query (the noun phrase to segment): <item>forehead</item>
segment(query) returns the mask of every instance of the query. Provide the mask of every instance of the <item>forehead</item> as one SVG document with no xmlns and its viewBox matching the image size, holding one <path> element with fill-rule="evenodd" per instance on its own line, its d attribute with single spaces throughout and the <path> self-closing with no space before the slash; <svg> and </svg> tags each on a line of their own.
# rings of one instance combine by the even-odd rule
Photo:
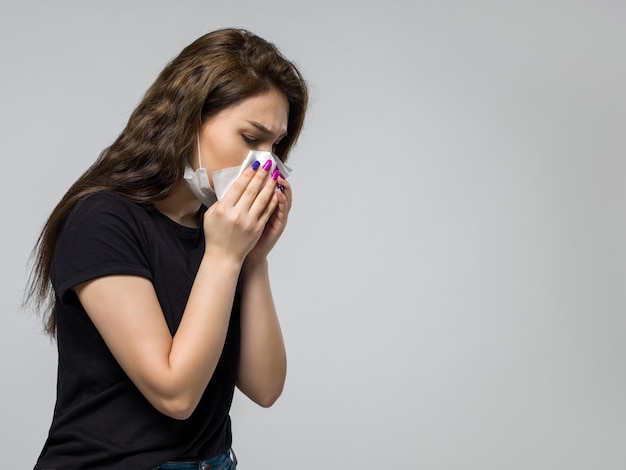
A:
<svg viewBox="0 0 626 470">
<path fill-rule="evenodd" d="M 237 104 L 218 113 L 217 118 L 222 114 L 227 118 L 235 120 L 251 121 L 259 123 L 266 128 L 279 133 L 283 133 L 287 130 L 287 126 L 289 111 L 289 104 L 287 98 L 281 93 L 272 89 L 270 91 L 248 98 Z"/>
</svg>

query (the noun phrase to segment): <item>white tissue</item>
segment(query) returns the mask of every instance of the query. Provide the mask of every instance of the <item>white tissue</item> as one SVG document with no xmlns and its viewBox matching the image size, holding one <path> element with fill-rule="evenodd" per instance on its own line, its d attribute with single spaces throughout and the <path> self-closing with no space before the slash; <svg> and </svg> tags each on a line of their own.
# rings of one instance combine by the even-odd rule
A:
<svg viewBox="0 0 626 470">
<path fill-rule="evenodd" d="M 270 152 L 265 151 L 251 150 L 243 162 L 241 166 L 227 168 L 213 172 L 212 175 L 214 189 L 218 200 L 222 199 L 227 191 L 240 174 L 256 160 L 260 161 L 260 166 L 258 171 L 265 171 L 261 169 L 267 160 L 272 160 L 272 165 L 269 171 L 269 175 L 278 167 L 279 171 L 283 174 L 285 178 L 291 173 L 291 168 L 283 164 L 278 157 Z"/>
</svg>

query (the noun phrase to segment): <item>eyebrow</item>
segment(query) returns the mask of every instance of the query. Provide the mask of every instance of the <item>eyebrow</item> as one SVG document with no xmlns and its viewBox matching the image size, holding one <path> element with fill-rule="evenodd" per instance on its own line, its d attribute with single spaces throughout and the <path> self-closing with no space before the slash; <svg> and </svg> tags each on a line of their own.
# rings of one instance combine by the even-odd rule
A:
<svg viewBox="0 0 626 470">
<path fill-rule="evenodd" d="M 267 135 L 274 135 L 274 132 L 257 122 L 253 121 L 246 121 L 258 130 L 263 133 Z M 289 133 L 285 130 L 283 133 L 278 136 L 279 139 L 284 137 Z"/>
</svg>

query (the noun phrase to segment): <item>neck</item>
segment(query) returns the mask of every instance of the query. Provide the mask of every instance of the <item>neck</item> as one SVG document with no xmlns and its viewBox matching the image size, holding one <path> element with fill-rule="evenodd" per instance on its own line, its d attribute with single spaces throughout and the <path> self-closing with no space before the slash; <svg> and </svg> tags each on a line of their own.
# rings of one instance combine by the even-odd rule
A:
<svg viewBox="0 0 626 470">
<path fill-rule="evenodd" d="M 201 204 L 195 196 L 182 181 L 168 197 L 160 201 L 154 203 L 154 207 L 169 218 L 180 225 L 192 228 L 198 228 L 198 214 Z"/>
</svg>

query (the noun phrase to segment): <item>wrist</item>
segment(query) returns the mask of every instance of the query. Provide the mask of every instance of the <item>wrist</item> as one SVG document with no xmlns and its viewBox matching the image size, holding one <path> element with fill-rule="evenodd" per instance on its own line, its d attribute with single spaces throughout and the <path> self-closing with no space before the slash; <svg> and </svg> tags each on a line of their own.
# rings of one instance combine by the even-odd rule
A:
<svg viewBox="0 0 626 470">
<path fill-rule="evenodd" d="M 221 272 L 228 273 L 237 273 L 237 274 L 241 271 L 243 260 L 231 255 L 211 252 L 205 252 L 202 259 L 202 264 L 204 264 L 219 268 Z"/>
<path fill-rule="evenodd" d="M 242 274 L 245 276 L 249 276 L 259 272 L 264 273 L 269 273 L 269 265 L 267 257 L 259 257 L 259 258 L 248 256 L 245 260 L 242 267 Z"/>
</svg>

